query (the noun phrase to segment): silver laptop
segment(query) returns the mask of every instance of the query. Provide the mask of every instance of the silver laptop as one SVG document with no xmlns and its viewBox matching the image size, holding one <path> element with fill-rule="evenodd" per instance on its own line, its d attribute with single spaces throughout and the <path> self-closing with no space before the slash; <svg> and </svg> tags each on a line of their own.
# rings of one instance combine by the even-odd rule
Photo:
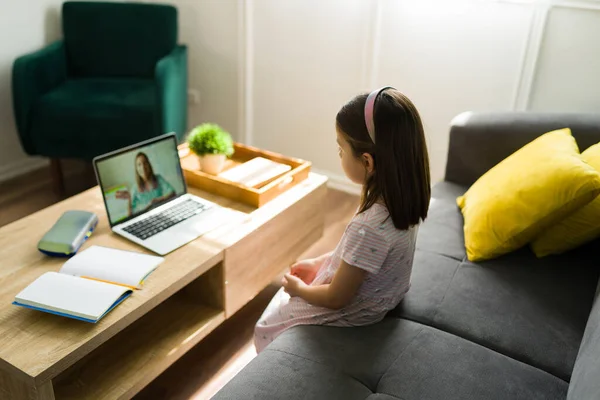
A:
<svg viewBox="0 0 600 400">
<path fill-rule="evenodd" d="M 178 248 L 220 225 L 224 219 L 223 209 L 217 205 L 188 193 L 178 154 L 176 136 L 172 133 L 158 137 L 94 158 L 93 162 L 97 180 L 102 192 L 109 221 L 112 231 L 160 255 L 166 254 Z"/>
</svg>

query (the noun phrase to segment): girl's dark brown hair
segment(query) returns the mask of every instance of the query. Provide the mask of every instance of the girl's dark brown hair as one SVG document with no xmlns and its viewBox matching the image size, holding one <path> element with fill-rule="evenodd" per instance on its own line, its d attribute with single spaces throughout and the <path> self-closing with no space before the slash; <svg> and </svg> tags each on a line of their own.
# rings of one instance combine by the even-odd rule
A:
<svg viewBox="0 0 600 400">
<path fill-rule="evenodd" d="M 152 188 L 156 188 L 158 183 L 157 179 L 153 171 L 153 169 L 148 157 L 145 153 L 139 152 L 134 159 L 136 163 L 138 158 L 143 158 L 145 166 L 147 166 L 150 172 L 150 176 L 149 181 Z M 146 190 L 147 185 L 144 181 L 143 177 L 139 173 L 136 166 L 134 165 L 135 170 L 136 174 L 136 180 L 138 187 L 138 191 L 142 192 Z"/>
<path fill-rule="evenodd" d="M 339 132 L 350 144 L 356 158 L 365 153 L 370 154 L 373 158 L 375 166 L 373 174 L 366 179 L 363 189 L 359 213 L 364 212 L 380 199 L 384 201 L 395 227 L 404 230 L 426 219 L 430 200 L 430 175 L 428 154 L 422 122 L 416 107 L 406 96 L 394 89 L 388 89 L 378 95 L 374 108 L 375 144 L 368 134 L 364 116 L 364 110 L 367 94 L 358 95 L 340 109 L 336 117 L 336 125 Z"/>
</svg>

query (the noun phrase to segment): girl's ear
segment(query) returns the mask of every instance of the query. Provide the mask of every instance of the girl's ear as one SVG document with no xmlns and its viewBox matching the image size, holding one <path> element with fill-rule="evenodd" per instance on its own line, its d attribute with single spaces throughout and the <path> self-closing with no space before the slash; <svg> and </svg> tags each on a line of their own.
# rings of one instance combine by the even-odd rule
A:
<svg viewBox="0 0 600 400">
<path fill-rule="evenodd" d="M 368 175 L 371 175 L 374 171 L 375 167 L 374 164 L 374 160 L 371 154 L 367 153 L 363 153 L 361 157 L 363 164 Z"/>
</svg>

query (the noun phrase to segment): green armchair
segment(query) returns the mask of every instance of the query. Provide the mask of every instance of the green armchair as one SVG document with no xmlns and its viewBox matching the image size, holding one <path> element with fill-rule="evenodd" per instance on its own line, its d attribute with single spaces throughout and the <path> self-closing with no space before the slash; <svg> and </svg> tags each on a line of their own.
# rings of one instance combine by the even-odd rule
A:
<svg viewBox="0 0 600 400">
<path fill-rule="evenodd" d="M 168 132 L 176 132 L 179 141 L 183 140 L 187 124 L 187 47 L 177 44 L 177 10 L 174 6 L 153 4 L 74 1 L 64 3 L 62 9 L 63 39 L 37 52 L 20 57 L 14 62 L 12 83 L 15 120 L 23 149 L 29 154 L 45 156 L 55 160 L 63 158 L 91 159 L 95 156 Z"/>
</svg>

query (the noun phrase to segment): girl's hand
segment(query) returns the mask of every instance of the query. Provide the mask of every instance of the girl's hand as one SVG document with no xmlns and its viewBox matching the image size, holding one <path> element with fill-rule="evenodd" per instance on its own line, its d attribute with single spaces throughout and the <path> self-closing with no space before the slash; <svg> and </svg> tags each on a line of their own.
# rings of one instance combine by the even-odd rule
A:
<svg viewBox="0 0 600 400">
<path fill-rule="evenodd" d="M 286 274 L 282 280 L 282 284 L 284 291 L 290 295 L 291 297 L 295 297 L 299 296 L 299 292 L 303 289 L 302 288 L 308 286 L 301 279 L 297 277 L 290 274 Z"/>
<path fill-rule="evenodd" d="M 292 265 L 290 273 L 292 276 L 297 277 L 307 284 L 310 285 L 315 278 L 318 271 L 319 267 L 318 263 L 313 259 L 306 260 L 300 261 Z"/>
</svg>

